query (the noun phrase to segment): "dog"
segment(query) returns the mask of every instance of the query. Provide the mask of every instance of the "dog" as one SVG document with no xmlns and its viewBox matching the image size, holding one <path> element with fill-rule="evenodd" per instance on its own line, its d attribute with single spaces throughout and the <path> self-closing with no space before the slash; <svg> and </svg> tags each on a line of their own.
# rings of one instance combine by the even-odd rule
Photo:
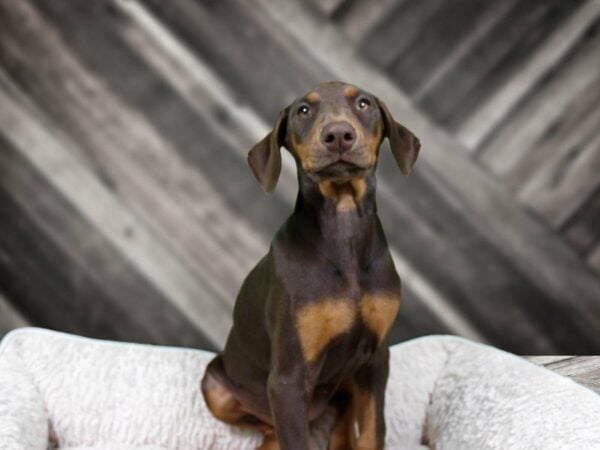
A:
<svg viewBox="0 0 600 450">
<path fill-rule="evenodd" d="M 248 163 L 263 190 L 269 193 L 274 189 L 281 171 L 280 147 L 285 147 L 296 161 L 299 190 L 294 211 L 276 234 L 267 253 L 252 270 L 243 283 L 235 304 L 232 327 L 224 351 L 210 362 L 200 384 L 206 404 L 215 417 L 229 424 L 258 430 L 265 435 L 260 449 L 305 450 L 309 449 L 309 424 L 333 407 L 338 411 L 329 442 L 330 450 L 383 449 L 385 440 L 384 397 L 388 375 L 389 355 L 387 336 L 400 308 L 401 284 L 390 254 L 382 226 L 377 216 L 375 171 L 381 142 L 387 137 L 393 155 L 401 171 L 408 175 L 417 158 L 421 144 L 413 133 L 394 120 L 385 104 L 373 95 L 353 85 L 335 81 L 317 85 L 282 111 L 271 132 L 248 152 Z"/>
</svg>

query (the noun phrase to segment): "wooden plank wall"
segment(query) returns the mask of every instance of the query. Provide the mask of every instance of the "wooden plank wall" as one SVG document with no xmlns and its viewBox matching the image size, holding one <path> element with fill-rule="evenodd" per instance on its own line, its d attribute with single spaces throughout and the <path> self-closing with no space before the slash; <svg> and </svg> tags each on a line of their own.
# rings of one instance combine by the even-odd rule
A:
<svg viewBox="0 0 600 450">
<path fill-rule="evenodd" d="M 600 96 L 598 2 L 441 0 L 331 0 L 313 3 L 221 0 L 217 2 L 105 0 L 88 3 L 0 0 L 0 293 L 0 334 L 23 322 L 97 337 L 217 349 L 223 345 L 236 292 L 245 274 L 267 249 L 270 237 L 292 209 L 296 187 L 294 163 L 288 157 L 275 195 L 264 197 L 245 164 L 245 151 L 266 133 L 279 110 L 314 83 L 331 78 L 350 79 L 380 95 L 400 120 L 417 132 L 425 146 L 416 170 L 408 179 L 399 175 L 386 151 L 378 172 L 380 212 L 405 289 L 403 311 L 391 335 L 394 342 L 432 333 L 453 333 L 526 354 L 600 353 L 600 192 L 597 100 Z"/>
</svg>

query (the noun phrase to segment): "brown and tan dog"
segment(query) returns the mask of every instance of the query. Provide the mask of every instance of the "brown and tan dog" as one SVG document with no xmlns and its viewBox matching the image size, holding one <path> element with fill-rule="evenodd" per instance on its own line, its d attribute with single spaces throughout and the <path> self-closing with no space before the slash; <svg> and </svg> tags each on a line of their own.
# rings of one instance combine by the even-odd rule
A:
<svg viewBox="0 0 600 450">
<path fill-rule="evenodd" d="M 274 189 L 281 170 L 280 146 L 289 150 L 297 163 L 299 191 L 294 211 L 274 237 L 269 252 L 248 275 L 241 288 L 234 310 L 234 324 L 223 352 L 210 363 L 202 381 L 202 391 L 208 407 L 217 418 L 230 424 L 258 429 L 266 435 L 261 449 L 305 450 L 309 449 L 309 423 L 322 415 L 330 405 L 339 411 L 329 444 L 330 449 L 383 449 L 385 436 L 384 395 L 388 374 L 389 353 L 386 338 L 400 307 L 400 284 L 376 210 L 375 195 L 375 171 L 380 144 L 386 136 L 401 172 L 408 173 L 416 160 L 420 145 L 418 139 L 403 126 L 395 122 L 384 104 L 372 95 L 354 86 L 338 82 L 329 82 L 318 85 L 281 112 L 272 131 L 249 151 L 248 162 L 263 189 L 268 192 Z"/>
</svg>

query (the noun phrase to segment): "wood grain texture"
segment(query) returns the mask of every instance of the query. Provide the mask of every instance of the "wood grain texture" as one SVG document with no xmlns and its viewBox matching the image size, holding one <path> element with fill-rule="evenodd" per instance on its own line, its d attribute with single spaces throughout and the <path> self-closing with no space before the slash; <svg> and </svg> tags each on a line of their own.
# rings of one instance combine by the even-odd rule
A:
<svg viewBox="0 0 600 450">
<path fill-rule="evenodd" d="M 502 179 L 512 189 L 519 190 L 553 160 L 560 160 L 574 147 L 578 146 L 578 141 L 593 132 L 598 120 L 597 103 L 600 99 L 600 76 L 595 69 L 600 63 L 600 39 L 596 32 L 598 21 L 595 26 L 591 26 L 573 49 L 554 70 L 547 73 L 545 78 L 498 127 L 495 131 L 479 149 L 478 157 L 494 174 Z"/>
<path fill-rule="evenodd" d="M 549 357 L 531 356 L 525 358 L 534 363 L 541 365 L 553 371 L 570 378 L 586 387 L 587 387 L 600 394 L 600 356 L 559 356 Z"/>
<path fill-rule="evenodd" d="M 496 90 L 514 73 L 518 71 L 530 53 L 536 49 L 558 24 L 566 19 L 580 2 L 576 0 L 572 2 L 534 0 L 526 2 L 516 2 L 513 8 L 490 30 L 489 34 L 481 39 L 471 52 L 465 55 L 462 61 L 439 82 L 424 96 L 419 100 L 419 104 L 438 122 L 455 129 L 469 116 Z"/>
<path fill-rule="evenodd" d="M 0 128 L 7 151 L 0 161 L 0 170 L 21 175 L 0 181 L 0 210 L 15 217 L 3 224 L 0 251 L 10 258 L 0 263 L 0 289 L 31 323 L 118 339 L 221 346 L 228 330 L 234 297 L 246 272 L 265 253 L 272 235 L 292 209 L 297 189 L 294 160 L 285 152 L 281 179 L 273 196 L 263 196 L 245 161 L 247 150 L 267 133 L 280 110 L 314 83 L 335 78 L 348 79 L 373 91 L 388 103 L 396 118 L 422 138 L 423 152 L 410 178 L 401 177 L 384 145 L 378 170 L 379 211 L 404 287 L 403 304 L 390 336 L 393 342 L 424 334 L 455 333 L 521 353 L 598 352 L 599 281 L 589 268 L 600 258 L 594 216 L 597 177 L 592 176 L 595 143 L 597 83 L 594 6 L 591 2 L 507 2 L 387 0 L 338 0 L 306 8 L 295 2 L 221 0 L 217 2 L 99 1 L 91 5 L 26 0 L 0 3 Z M 481 134 L 480 152 L 472 153 L 452 127 L 497 105 L 503 110 Z M 444 109 L 466 97 L 455 124 L 416 106 L 432 96 Z M 582 143 L 585 148 L 570 163 L 555 192 L 544 177 L 563 168 L 562 159 Z M 514 196 L 532 183 L 536 186 L 524 203 Z M 39 202 L 26 202 L 37 188 L 45 190 Z M 505 147 L 502 140 L 513 135 L 520 147 Z M 57 298 L 56 305 L 45 301 L 44 288 Z M 31 276 L 40 279 L 39 289 L 26 285 Z M 551 45 L 563 32 L 567 38 L 557 48 Z M 164 312 L 164 326 L 151 329 Z M 462 72 L 474 78 L 451 81 Z M 149 302 L 153 309 L 133 317 Z M 84 302 L 79 290 L 95 301 Z M 98 274 L 87 264 L 98 263 Z"/>
<path fill-rule="evenodd" d="M 3 254 L 10 254 L 10 259 L 1 260 L 1 276 L 7 297 L 18 300 L 18 307 L 33 325 L 57 329 L 99 338 L 115 338 L 144 342 L 207 346 L 214 348 L 192 325 L 165 301 L 118 253 L 111 244 L 91 227 L 89 223 L 44 180 L 43 176 L 31 166 L 11 143 L 2 138 L 0 162 L 10 175 L 2 178 L 0 193 L 2 200 L 2 213 L 11 219 L 2 221 L 1 244 Z"/>
<path fill-rule="evenodd" d="M 400 4 L 410 0 L 379 0 L 375 2 L 368 0 L 350 0 L 346 5 L 342 13 L 337 15 L 334 19 L 336 24 L 353 43 L 362 41 L 367 33 L 384 17 Z"/>
<path fill-rule="evenodd" d="M 568 241 L 583 255 L 589 252 L 590 248 L 594 248 L 595 244 L 600 242 L 600 188 L 598 188 L 571 218 L 563 226 L 561 231 Z"/>
<path fill-rule="evenodd" d="M 556 67 L 564 65 L 563 60 L 566 54 L 572 51 L 574 47 L 578 46 L 581 38 L 600 15 L 600 3 L 594 0 L 589 0 L 580 6 L 562 23 L 557 26 L 534 54 L 518 68 L 505 83 L 488 97 L 482 105 L 478 108 L 461 124 L 457 134 L 459 139 L 470 149 L 475 149 L 484 141 L 486 137 L 511 111 L 523 97 L 536 90 L 535 85 L 550 72 L 556 70 Z"/>
<path fill-rule="evenodd" d="M 14 329 L 21 327 L 28 326 L 29 324 L 27 320 L 16 310 L 14 308 L 2 294 L 0 294 L 0 339 L 2 339 L 5 334 Z"/>
</svg>

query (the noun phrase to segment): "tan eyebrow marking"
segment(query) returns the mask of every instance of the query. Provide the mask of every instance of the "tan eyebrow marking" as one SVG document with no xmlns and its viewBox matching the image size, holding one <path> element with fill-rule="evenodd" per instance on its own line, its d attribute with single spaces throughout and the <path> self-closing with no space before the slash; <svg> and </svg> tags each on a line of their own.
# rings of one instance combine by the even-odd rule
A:
<svg viewBox="0 0 600 450">
<path fill-rule="evenodd" d="M 344 92 L 345 96 L 350 98 L 355 97 L 358 93 L 359 92 L 357 87 L 353 86 L 347 86 L 344 90 Z"/>
<path fill-rule="evenodd" d="M 306 97 L 307 101 L 311 103 L 315 103 L 320 101 L 321 97 L 319 93 L 315 91 L 312 91 L 308 93 Z"/>
</svg>

